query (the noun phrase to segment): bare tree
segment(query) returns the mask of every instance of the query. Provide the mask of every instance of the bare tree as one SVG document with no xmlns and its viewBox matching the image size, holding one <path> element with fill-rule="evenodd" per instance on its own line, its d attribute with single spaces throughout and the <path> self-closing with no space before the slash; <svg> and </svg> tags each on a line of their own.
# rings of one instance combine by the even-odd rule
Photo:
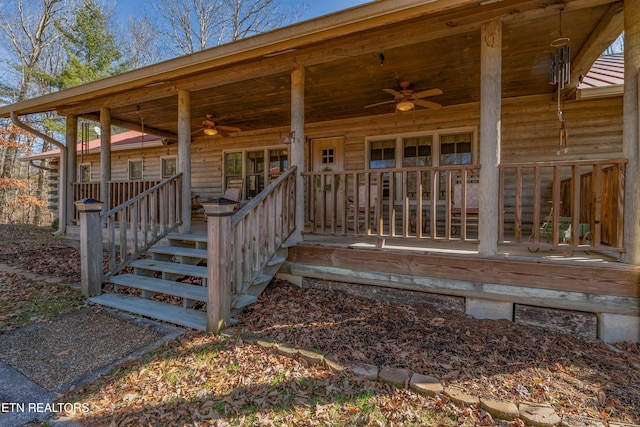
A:
<svg viewBox="0 0 640 427">
<path fill-rule="evenodd" d="M 63 22 L 66 5 L 73 0 L 44 0 L 37 2 L 18 0 L 14 2 L 4 2 L 2 13 L 0 13 L 0 47 L 7 53 L 5 60 L 14 74 L 9 78 L 11 89 L 5 88 L 5 101 L 19 101 L 51 91 L 51 75 L 47 70 L 55 61 L 55 46 L 60 37 L 59 29 Z M 18 154 L 22 151 L 17 141 L 22 138 L 13 131 L 5 135 L 5 143 L 0 145 L 0 178 L 12 183 L 19 170 L 16 165 Z M 10 205 L 8 198 L 12 193 L 3 190 L 0 194 L 0 215 L 4 208 Z M 39 171 L 36 191 L 41 197 L 45 186 L 44 171 Z M 39 223 L 42 208 L 41 204 L 35 204 L 36 208 L 34 220 Z M 34 138 L 29 138 L 30 144 L 33 144 Z"/>
<path fill-rule="evenodd" d="M 624 52 L 624 32 L 614 40 L 614 41 L 603 53 L 603 55 L 610 55 Z"/>
<path fill-rule="evenodd" d="M 132 69 L 136 69 L 157 62 L 161 55 L 157 37 L 158 33 L 152 21 L 142 16 L 134 18 L 130 18 L 126 26 L 122 30 L 117 33 L 121 35 L 119 42 L 122 47 L 123 54 L 126 59 L 127 68 Z"/>
<path fill-rule="evenodd" d="M 181 55 L 188 54 L 211 47 L 243 38 L 276 28 L 297 21 L 306 5 L 302 3 L 298 3 L 284 11 L 281 0 L 161 0 L 152 4 L 153 10 L 145 10 L 146 19 L 151 20 L 150 16 L 154 16 L 157 28 L 173 55 Z"/>
</svg>

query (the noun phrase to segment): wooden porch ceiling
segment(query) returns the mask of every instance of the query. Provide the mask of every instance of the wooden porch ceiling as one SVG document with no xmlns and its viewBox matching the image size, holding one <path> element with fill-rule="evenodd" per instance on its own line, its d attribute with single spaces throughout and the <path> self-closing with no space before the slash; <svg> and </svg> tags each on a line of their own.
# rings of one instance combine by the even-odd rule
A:
<svg viewBox="0 0 640 427">
<path fill-rule="evenodd" d="M 622 24 L 621 3 L 612 3 L 606 0 L 576 0 L 562 3 L 545 0 L 505 0 L 483 5 L 476 4 L 379 26 L 341 36 L 298 45 L 293 51 L 255 57 L 235 63 L 182 75 L 174 79 L 143 85 L 71 105 L 62 103 L 54 107 L 62 114 L 69 112 L 96 120 L 100 106 L 110 106 L 113 123 L 133 129 L 138 128 L 143 117 L 146 129 L 157 134 L 177 134 L 177 91 L 184 88 L 191 92 L 192 130 L 197 130 L 206 114 L 215 114 L 220 124 L 238 127 L 245 131 L 288 126 L 290 119 L 290 70 L 294 63 L 305 65 L 305 122 L 310 123 L 373 115 L 394 113 L 394 104 L 365 109 L 364 105 L 393 99 L 381 89 L 399 87 L 400 81 L 409 81 L 413 90 L 440 88 L 444 93 L 428 99 L 446 106 L 480 101 L 480 25 L 490 19 L 500 16 L 503 21 L 503 97 L 553 93 L 555 88 L 548 83 L 548 66 L 552 40 L 559 37 L 559 11 L 562 6 L 562 36 L 571 38 L 572 58 L 589 65 L 600 55 L 599 46 L 608 44 L 619 34 Z M 384 54 L 384 64 L 380 60 L 379 53 Z"/>
</svg>

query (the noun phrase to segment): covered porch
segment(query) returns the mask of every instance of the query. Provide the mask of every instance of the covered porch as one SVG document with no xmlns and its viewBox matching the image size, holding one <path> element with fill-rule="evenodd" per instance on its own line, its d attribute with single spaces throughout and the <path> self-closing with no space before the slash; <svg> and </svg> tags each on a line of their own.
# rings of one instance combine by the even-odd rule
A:
<svg viewBox="0 0 640 427">
<path fill-rule="evenodd" d="M 411 286 L 429 293 L 464 293 L 472 306 L 479 301 L 490 307 L 507 307 L 517 301 L 563 309 L 566 300 L 580 300 L 572 308 L 601 313 L 604 325 L 612 318 L 632 327 L 625 338 L 640 339 L 640 209 L 638 137 L 638 70 L 640 66 L 640 7 L 637 0 L 623 2 L 574 0 L 552 4 L 539 0 L 475 2 L 402 0 L 377 2 L 61 92 L 0 109 L 0 115 L 14 117 L 53 110 L 67 117 L 66 154 L 62 154 L 61 186 L 71 196 L 76 177 L 78 119 L 101 122 L 100 197 L 107 204 L 103 216 L 114 209 L 109 188 L 119 159 L 110 150 L 111 127 L 118 126 L 150 132 L 176 143 L 143 153 L 145 159 L 176 155 L 178 176 L 165 200 L 174 200 L 175 208 L 159 228 L 193 235 L 197 228 L 191 215 L 192 194 L 221 194 L 231 180 L 240 179 L 252 186 L 255 204 L 277 179 L 269 181 L 270 153 L 277 152 L 289 172 L 285 203 L 270 203 L 264 217 L 243 230 L 246 237 L 229 239 L 227 245 L 270 252 L 256 263 L 261 269 L 284 241 L 293 246 L 281 273 L 302 284 L 309 278 L 331 278 L 346 285 L 353 281 L 393 287 Z M 625 33 L 625 93 L 584 100 L 576 96 L 579 77 L 624 29 Z M 566 87 L 549 83 L 550 44 L 558 38 L 558 17 L 564 19 L 563 35 L 571 39 L 572 65 Z M 211 260 L 208 272 L 237 271 L 250 264 L 239 251 L 231 259 L 220 256 L 220 234 L 207 229 L 218 248 L 196 253 L 198 261 Z M 144 204 L 130 217 L 122 210 L 117 220 L 120 249 L 155 210 L 150 208 L 139 222 Z M 267 244 L 270 227 L 286 209 L 287 231 Z M 68 196 L 59 204 L 63 223 L 71 226 L 74 199 Z M 203 133 L 208 119 L 235 131 L 214 136 Z M 209 275 L 208 283 L 228 289 L 226 277 Z M 353 247 L 361 239 L 374 240 L 375 247 Z M 595 261 L 602 253 L 622 262 Z M 581 256 L 595 264 L 587 270 Z M 332 247 L 334 238 L 346 247 Z M 418 251 L 398 250 L 402 244 Z M 336 146 L 322 148 L 328 139 Z M 429 93 L 429 101 L 416 96 Z"/>
</svg>

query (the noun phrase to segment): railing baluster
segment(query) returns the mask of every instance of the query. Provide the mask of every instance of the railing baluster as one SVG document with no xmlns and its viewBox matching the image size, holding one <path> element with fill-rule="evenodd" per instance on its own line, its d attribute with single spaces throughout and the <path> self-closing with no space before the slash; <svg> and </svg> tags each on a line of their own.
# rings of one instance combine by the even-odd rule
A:
<svg viewBox="0 0 640 427">
<path fill-rule="evenodd" d="M 602 238 L 602 210 L 603 212 L 602 199 L 603 195 L 602 188 L 602 176 L 603 176 L 601 164 L 595 164 L 593 171 L 593 184 L 592 182 L 594 205 L 594 226 L 592 232 L 592 241 L 595 246 L 599 246 Z"/>
<path fill-rule="evenodd" d="M 571 234 L 570 238 L 571 244 L 576 246 L 580 244 L 580 224 L 581 220 L 580 209 L 581 205 L 580 190 L 581 179 L 580 181 L 580 166 L 574 164 L 571 168 L 571 199 L 570 215 L 571 217 Z"/>
<path fill-rule="evenodd" d="M 519 244 L 522 240 L 522 201 L 523 181 L 522 168 L 518 167 L 516 170 L 516 175 L 515 182 L 516 180 L 515 197 L 515 241 Z"/>
</svg>

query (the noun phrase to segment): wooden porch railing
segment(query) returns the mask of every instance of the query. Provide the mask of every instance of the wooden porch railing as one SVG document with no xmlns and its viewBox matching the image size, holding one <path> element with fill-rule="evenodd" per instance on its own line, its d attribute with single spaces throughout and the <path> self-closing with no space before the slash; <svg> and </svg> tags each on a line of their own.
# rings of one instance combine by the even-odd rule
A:
<svg viewBox="0 0 640 427">
<path fill-rule="evenodd" d="M 247 291 L 252 285 L 264 282 L 260 277 L 273 259 L 283 244 L 296 229 L 295 217 L 296 203 L 295 197 L 296 177 L 296 168 L 292 166 L 231 217 L 223 214 L 209 214 L 207 219 L 208 231 L 208 288 L 207 311 L 207 332 L 218 333 L 230 323 L 230 309 Z"/>
<path fill-rule="evenodd" d="M 176 229 L 182 223 L 181 214 L 181 180 L 182 174 L 178 174 L 141 192 L 137 195 L 102 214 L 101 219 L 106 228 L 108 261 L 106 270 L 103 276 L 103 282 L 169 233 Z"/>
<path fill-rule="evenodd" d="M 292 167 L 286 171 L 243 207 L 231 219 L 233 247 L 232 261 L 232 293 L 236 295 L 242 295 L 264 269 L 266 265 L 295 229 L 295 184 L 296 168 Z"/>
<path fill-rule="evenodd" d="M 500 228 L 499 243 L 522 245 L 533 251 L 543 248 L 563 247 L 568 250 L 597 250 L 617 252 L 624 252 L 623 238 L 623 220 L 625 159 L 521 163 L 500 166 Z"/>
<path fill-rule="evenodd" d="M 330 235 L 372 236 L 381 238 L 392 237 L 439 240 L 477 240 L 477 232 L 479 165 L 457 165 L 451 166 L 360 170 L 340 172 L 328 171 L 304 173 L 310 202 L 308 215 L 311 233 Z"/>
<path fill-rule="evenodd" d="M 110 204 L 106 209 L 112 209 L 117 206 L 138 195 L 163 181 L 161 180 L 138 180 L 134 181 L 108 181 L 109 191 L 109 196 Z M 88 182 L 75 182 L 72 184 L 74 201 L 82 200 L 88 198 L 92 198 L 98 200 L 102 200 L 102 198 L 99 181 L 90 181 Z M 79 219 L 79 214 L 74 206 L 73 219 L 77 222 Z"/>
</svg>

